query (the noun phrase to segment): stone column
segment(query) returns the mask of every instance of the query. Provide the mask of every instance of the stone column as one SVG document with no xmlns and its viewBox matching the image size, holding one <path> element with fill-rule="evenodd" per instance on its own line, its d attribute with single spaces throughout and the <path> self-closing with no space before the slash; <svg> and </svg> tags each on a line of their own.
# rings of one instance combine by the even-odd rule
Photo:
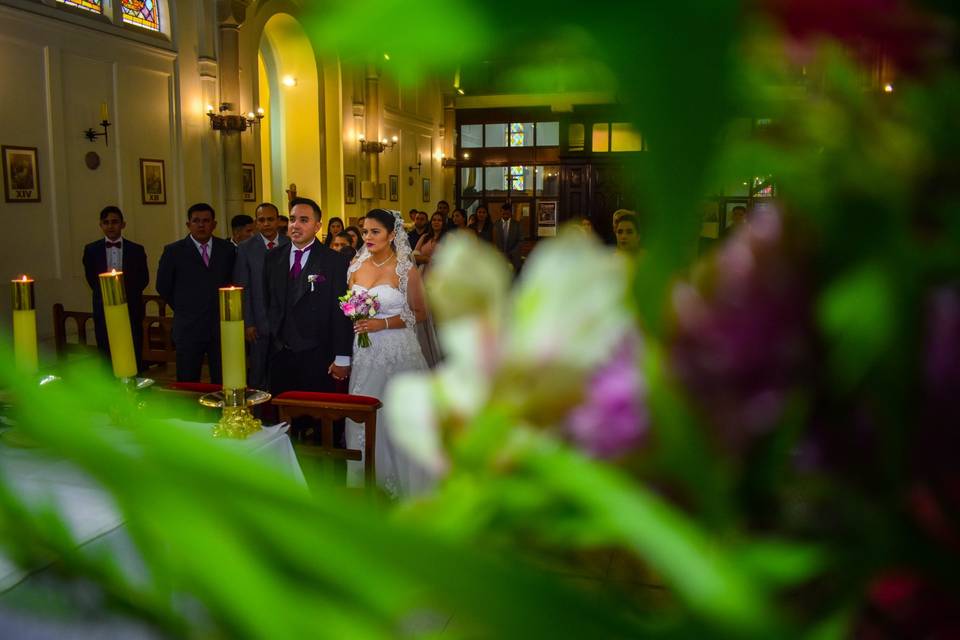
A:
<svg viewBox="0 0 960 640">
<path fill-rule="evenodd" d="M 365 124 L 365 133 L 367 140 L 373 142 L 381 140 L 381 109 L 379 89 L 379 71 L 375 64 L 367 64 L 365 90 L 365 106 L 364 110 Z M 377 186 L 379 182 L 379 153 L 367 153 L 368 179 L 373 185 L 373 192 L 370 197 L 363 200 L 366 210 L 362 212 L 377 207 Z"/>
<path fill-rule="evenodd" d="M 440 135 L 442 142 L 442 151 L 446 159 L 450 159 L 447 166 L 442 168 L 443 182 L 442 193 L 444 199 L 452 203 L 454 207 L 463 205 L 455 200 L 454 193 L 457 168 L 455 155 L 456 147 L 455 143 L 458 132 L 456 126 L 455 96 L 451 93 L 444 93 L 441 98 L 443 103 L 443 122 L 440 128 Z"/>
<path fill-rule="evenodd" d="M 239 28 L 245 18 L 245 13 L 248 1 L 242 0 L 220 0 L 217 5 L 218 19 L 220 63 L 220 102 L 229 105 L 228 112 L 240 114 L 240 93 Z M 224 130 L 219 132 L 222 146 L 225 209 L 221 217 L 221 228 L 225 228 L 230 217 L 242 212 L 243 207 L 242 190 L 242 160 L 241 131 Z"/>
</svg>

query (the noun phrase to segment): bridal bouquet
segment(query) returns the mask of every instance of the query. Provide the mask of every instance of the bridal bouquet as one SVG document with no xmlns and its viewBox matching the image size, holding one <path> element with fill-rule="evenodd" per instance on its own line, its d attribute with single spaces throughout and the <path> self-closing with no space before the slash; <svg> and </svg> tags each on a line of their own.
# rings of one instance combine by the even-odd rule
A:
<svg viewBox="0 0 960 640">
<path fill-rule="evenodd" d="M 367 291 L 351 291 L 338 298 L 341 310 L 354 323 L 361 320 L 375 317 L 379 311 L 380 307 L 380 303 L 375 294 L 371 294 Z M 367 332 L 358 333 L 358 345 L 365 348 L 372 346 Z"/>
</svg>

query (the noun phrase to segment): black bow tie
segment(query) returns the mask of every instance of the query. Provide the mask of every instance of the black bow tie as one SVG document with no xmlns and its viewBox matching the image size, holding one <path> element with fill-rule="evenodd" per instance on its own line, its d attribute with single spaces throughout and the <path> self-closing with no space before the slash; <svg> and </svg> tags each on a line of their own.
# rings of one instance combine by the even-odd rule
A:
<svg viewBox="0 0 960 640">
<path fill-rule="evenodd" d="M 107 241 L 106 242 L 106 247 L 109 248 L 121 248 L 122 244 L 120 241 L 115 242 Z"/>
</svg>

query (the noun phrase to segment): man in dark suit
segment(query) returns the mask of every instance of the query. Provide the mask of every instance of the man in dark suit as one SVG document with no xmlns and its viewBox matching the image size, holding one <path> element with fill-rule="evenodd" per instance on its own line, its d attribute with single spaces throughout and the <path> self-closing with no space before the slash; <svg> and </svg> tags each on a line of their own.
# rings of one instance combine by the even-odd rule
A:
<svg viewBox="0 0 960 640">
<path fill-rule="evenodd" d="M 232 217 L 230 221 L 231 229 L 231 235 L 230 242 L 236 247 L 254 235 L 255 231 L 255 222 L 253 218 L 245 214 L 239 214 Z"/>
<path fill-rule="evenodd" d="M 337 298 L 347 291 L 347 259 L 325 246 L 315 238 L 321 229 L 321 212 L 319 206 L 310 199 L 298 197 L 290 201 L 289 244 L 268 252 L 265 259 L 264 272 L 264 291 L 271 339 L 270 374 L 271 391 L 275 394 L 290 390 L 333 392 L 337 381 L 349 377 L 353 338 L 353 326 L 340 309 Z"/>
<path fill-rule="evenodd" d="M 212 236 L 216 223 L 214 210 L 209 204 L 200 203 L 190 206 L 187 215 L 188 236 L 166 246 L 161 257 L 157 274 L 157 291 L 174 311 L 172 338 L 176 349 L 176 366 L 177 380 L 181 382 L 200 382 L 203 356 L 207 355 L 211 382 L 219 384 L 222 380 L 220 345 L 218 288 L 231 284 L 235 259 L 235 250 L 231 242 Z"/>
<path fill-rule="evenodd" d="M 519 224 L 513 218 L 511 203 L 507 202 L 501 205 L 501 219 L 493 225 L 493 240 L 495 245 L 507 258 L 513 267 L 515 274 L 520 270 L 520 247 L 522 236 Z"/>
<path fill-rule="evenodd" d="M 138 372 L 142 368 L 142 324 L 144 313 L 142 295 L 149 282 L 149 275 L 144 247 L 123 237 L 122 232 L 126 225 L 121 210 L 115 206 L 107 206 L 100 213 L 100 228 L 105 237 L 85 246 L 82 261 L 87 281 L 92 291 L 92 304 L 95 332 L 98 349 L 109 361 L 110 355 L 99 275 L 114 269 L 123 273 Z"/>
<path fill-rule="evenodd" d="M 234 283 L 244 287 L 244 314 L 246 338 L 250 346 L 248 385 L 254 389 L 269 390 L 267 366 L 270 333 L 264 296 L 264 263 L 267 252 L 290 243 L 289 238 L 278 234 L 278 211 L 275 205 L 268 203 L 262 203 L 257 208 L 255 217 L 260 232 L 238 246 L 236 264 L 234 270 Z"/>
</svg>

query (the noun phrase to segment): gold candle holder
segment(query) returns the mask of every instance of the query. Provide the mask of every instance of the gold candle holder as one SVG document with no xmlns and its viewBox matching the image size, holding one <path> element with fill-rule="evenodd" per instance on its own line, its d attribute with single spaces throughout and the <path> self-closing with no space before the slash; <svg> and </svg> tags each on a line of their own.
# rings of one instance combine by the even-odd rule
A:
<svg viewBox="0 0 960 640">
<path fill-rule="evenodd" d="M 22 278 L 11 280 L 12 292 L 13 326 L 15 363 L 18 371 L 24 374 L 32 375 L 37 373 L 39 366 L 35 301 L 34 280 L 23 274 Z"/>
<path fill-rule="evenodd" d="M 243 439 L 261 430 L 261 421 L 253 417 L 248 407 L 268 401 L 271 395 L 260 390 L 247 395 L 246 384 L 245 347 L 243 312 L 243 288 L 232 286 L 219 289 L 219 298 L 223 384 L 222 392 L 204 395 L 200 400 L 201 404 L 222 408 L 223 412 L 221 418 L 214 427 L 213 436 Z"/>
</svg>

